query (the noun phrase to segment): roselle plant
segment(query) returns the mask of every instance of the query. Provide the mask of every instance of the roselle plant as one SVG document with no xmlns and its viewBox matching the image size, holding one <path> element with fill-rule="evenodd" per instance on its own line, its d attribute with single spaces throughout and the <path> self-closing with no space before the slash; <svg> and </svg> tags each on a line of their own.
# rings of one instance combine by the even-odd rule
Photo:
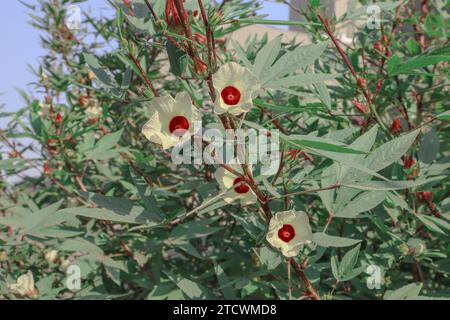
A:
<svg viewBox="0 0 450 320">
<path fill-rule="evenodd" d="M 448 74 L 450 56 L 447 1 L 376 1 L 380 16 L 373 17 L 369 1 L 354 1 L 342 17 L 333 16 L 316 0 L 301 8 L 290 6 L 302 16 L 302 21 L 271 21 L 258 14 L 258 2 L 157 0 L 109 1 L 115 17 L 97 17 L 84 13 L 80 30 L 68 28 L 68 8 L 80 0 L 42 0 L 29 7 L 33 25 L 42 32 L 42 45 L 47 51 L 36 71 L 31 94 L 23 93 L 24 105 L 18 112 L 0 114 L 7 122 L 0 132 L 2 155 L 0 159 L 0 297 L 4 299 L 113 299 L 405 299 L 450 297 L 449 221 Z M 301 26 L 311 39 L 310 44 L 252 35 L 244 45 L 233 40 L 233 32 L 248 25 L 281 24 Z M 349 41 L 337 36 L 343 25 L 355 21 L 356 31 Z"/>
</svg>

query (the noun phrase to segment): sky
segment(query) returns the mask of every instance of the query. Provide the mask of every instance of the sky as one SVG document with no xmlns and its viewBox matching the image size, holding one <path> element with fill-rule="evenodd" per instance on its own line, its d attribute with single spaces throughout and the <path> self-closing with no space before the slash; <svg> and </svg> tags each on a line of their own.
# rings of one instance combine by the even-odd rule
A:
<svg viewBox="0 0 450 320">
<path fill-rule="evenodd" d="M 2 111 L 14 111 L 23 106 L 23 100 L 15 88 L 19 88 L 29 92 L 27 85 L 36 79 L 29 69 L 29 65 L 36 67 L 39 65 L 39 57 L 45 54 L 40 45 L 39 32 L 28 23 L 30 19 L 28 15 L 31 11 L 24 6 L 17 0 L 2 0 L 2 8 L 0 12 L 0 39 L 2 39 L 2 44 L 0 52 L 0 105 L 5 104 L 5 109 Z M 265 2 L 264 7 L 260 13 L 269 14 L 269 19 L 288 20 L 288 10 L 285 5 Z M 109 5 L 106 0 L 89 0 L 81 6 L 81 10 L 89 10 L 94 15 L 106 12 Z M 24 0 L 26 3 L 33 4 L 37 2 L 36 0 Z"/>
</svg>

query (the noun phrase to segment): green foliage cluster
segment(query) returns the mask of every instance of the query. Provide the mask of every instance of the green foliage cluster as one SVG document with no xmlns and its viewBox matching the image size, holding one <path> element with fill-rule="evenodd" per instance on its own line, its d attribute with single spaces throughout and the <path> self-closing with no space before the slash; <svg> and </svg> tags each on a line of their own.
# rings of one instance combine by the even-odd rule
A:
<svg viewBox="0 0 450 320">
<path fill-rule="evenodd" d="M 0 298 L 79 299 L 301 299 L 367 299 L 450 298 L 450 258 L 449 145 L 448 76 L 450 56 L 447 1 L 425 1 L 425 6 L 416 6 L 416 1 L 380 2 L 380 28 L 372 29 L 367 26 L 369 1 L 356 1 L 342 17 L 327 16 L 319 1 L 310 1 L 308 8 L 299 9 L 304 22 L 271 21 L 257 14 L 258 3 L 251 1 L 185 1 L 191 37 L 167 24 L 164 0 L 108 1 L 115 10 L 115 18 L 83 16 L 82 31 L 71 31 L 65 24 L 68 6 L 84 2 L 79 0 L 42 0 L 30 6 L 32 24 L 42 32 L 42 45 L 47 51 L 37 71 L 32 95 L 23 93 L 25 104 L 17 113 L 0 112 L 7 122 L 0 135 Z M 279 129 L 282 160 L 276 176 L 260 177 L 255 167 L 254 176 L 262 201 L 247 206 L 223 202 L 214 174 L 218 165 L 173 164 L 168 151 L 147 140 L 140 130 L 148 120 L 148 108 L 156 94 L 165 95 L 187 92 L 202 113 L 204 126 L 218 126 L 223 119 L 214 114 L 209 85 L 217 66 L 233 60 L 250 70 L 263 86 L 248 113 L 231 118 L 243 128 Z M 290 209 L 307 213 L 314 235 L 312 243 L 303 246 L 298 256 L 288 260 L 267 242 L 268 217 Z M 312 39 L 309 45 L 277 38 L 251 36 L 245 45 L 229 40 L 231 32 L 250 25 L 299 24 Z M 349 43 L 337 37 L 335 31 L 350 20 L 359 27 Z M 74 273 L 72 266 L 81 268 L 81 288 L 68 286 Z M 204 62 L 205 70 L 199 69 L 199 60 Z"/>
</svg>

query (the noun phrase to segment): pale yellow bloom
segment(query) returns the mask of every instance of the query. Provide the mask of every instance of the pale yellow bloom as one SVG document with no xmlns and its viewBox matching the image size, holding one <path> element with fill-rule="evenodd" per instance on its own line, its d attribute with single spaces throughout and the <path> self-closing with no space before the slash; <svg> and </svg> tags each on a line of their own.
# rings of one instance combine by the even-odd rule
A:
<svg viewBox="0 0 450 320">
<path fill-rule="evenodd" d="M 50 264 L 51 264 L 55 263 L 58 258 L 58 251 L 56 250 L 51 250 L 47 252 L 46 252 L 44 256 L 45 260 Z"/>
<path fill-rule="evenodd" d="M 142 132 L 147 139 L 154 143 L 159 144 L 165 149 L 172 147 L 189 139 L 194 133 L 194 122 L 201 120 L 201 113 L 193 106 L 189 94 L 183 92 L 177 94 L 175 99 L 169 95 L 153 99 L 150 103 L 149 110 L 150 114 L 149 116 L 150 120 L 142 127 Z"/>
<path fill-rule="evenodd" d="M 221 190 L 226 192 L 222 199 L 226 202 L 230 203 L 236 200 L 240 201 L 242 205 L 247 205 L 252 204 L 257 202 L 257 198 L 255 194 L 251 188 L 239 177 L 222 167 L 221 167 L 216 170 L 215 177 L 219 185 Z M 238 165 L 229 165 L 231 168 L 240 173 L 242 173 L 242 168 Z"/>
<path fill-rule="evenodd" d="M 289 211 L 280 212 L 274 215 L 269 224 L 269 229 L 266 238 L 269 243 L 274 247 L 280 250 L 285 257 L 293 257 L 298 255 L 301 246 L 312 241 L 313 236 L 308 217 L 305 212 L 291 210 Z"/>
<path fill-rule="evenodd" d="M 20 276 L 15 284 L 8 284 L 8 289 L 14 294 L 22 297 L 26 297 L 34 299 L 38 297 L 38 292 L 34 284 L 34 279 L 33 275 L 30 270 L 25 274 Z"/>
<path fill-rule="evenodd" d="M 100 118 L 102 114 L 102 110 L 98 105 L 97 101 L 95 100 L 94 100 L 90 102 L 89 106 L 85 109 L 85 113 L 87 117 L 88 120 L 93 120 L 98 119 Z"/>
<path fill-rule="evenodd" d="M 234 62 L 230 62 L 221 66 L 219 70 L 213 75 L 213 82 L 216 95 L 216 100 L 214 104 L 214 111 L 219 114 L 225 113 L 236 114 L 247 112 L 253 107 L 253 99 L 260 87 L 257 79 L 249 70 Z"/>
</svg>

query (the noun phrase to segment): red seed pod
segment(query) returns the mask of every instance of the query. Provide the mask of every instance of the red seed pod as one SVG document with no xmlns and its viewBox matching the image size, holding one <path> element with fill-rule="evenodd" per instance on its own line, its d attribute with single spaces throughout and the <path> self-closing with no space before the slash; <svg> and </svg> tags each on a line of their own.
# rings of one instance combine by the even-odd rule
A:
<svg viewBox="0 0 450 320">
<path fill-rule="evenodd" d="M 79 99 L 79 104 L 81 108 L 86 107 L 89 103 L 89 96 L 80 96 Z"/>
<path fill-rule="evenodd" d="M 384 34 L 382 37 L 382 42 L 385 44 L 389 44 L 389 37 L 388 36 Z"/>
<path fill-rule="evenodd" d="M 396 133 L 400 132 L 400 131 L 402 127 L 401 122 L 399 117 L 396 117 L 393 121 L 390 127 L 390 129 L 392 133 Z"/>
<path fill-rule="evenodd" d="M 48 139 L 47 142 L 48 145 L 56 145 L 58 141 L 55 139 Z"/>
<path fill-rule="evenodd" d="M 361 78 L 358 78 L 357 81 L 358 86 L 362 88 L 365 88 L 366 87 L 366 83 L 367 83 L 365 79 Z"/>
<path fill-rule="evenodd" d="M 403 161 L 404 165 L 405 168 L 408 169 L 412 167 L 415 163 L 415 161 L 413 157 L 411 156 L 405 156 Z"/>
<path fill-rule="evenodd" d="M 181 19 L 176 6 L 175 3 L 176 0 L 167 0 L 166 3 L 165 13 L 166 15 L 166 21 L 169 27 L 170 27 L 176 31 L 181 31 L 182 29 L 182 23 L 183 21 L 186 25 L 188 22 L 188 17 L 186 11 L 183 12 L 183 16 L 181 21 Z"/>
<path fill-rule="evenodd" d="M 367 111 L 366 105 L 362 104 L 356 100 L 354 100 L 353 102 L 354 106 L 361 112 L 364 113 L 368 112 Z"/>
<path fill-rule="evenodd" d="M 49 164 L 50 163 L 44 163 L 43 168 L 43 170 L 46 175 L 50 175 L 52 172 L 52 170 Z"/>
<path fill-rule="evenodd" d="M 421 192 L 416 192 L 416 196 L 419 201 L 423 202 L 427 202 L 427 203 L 432 201 L 433 197 L 433 195 L 431 191 L 423 191 Z"/>
<path fill-rule="evenodd" d="M 131 0 L 123 0 L 124 5 L 129 6 L 131 2 Z"/>
<path fill-rule="evenodd" d="M 377 41 L 374 46 L 374 49 L 379 52 L 383 53 L 385 49 L 383 45 L 378 41 Z"/>
<path fill-rule="evenodd" d="M 293 160 L 295 160 L 301 152 L 301 150 L 295 149 L 293 150 L 291 150 L 287 152 L 287 156 L 291 158 Z"/>
<path fill-rule="evenodd" d="M 56 117 L 55 118 L 55 122 L 57 126 L 61 126 L 63 119 L 63 117 L 61 113 L 57 113 Z"/>
<path fill-rule="evenodd" d="M 206 43 L 207 39 L 206 37 L 201 34 L 197 32 L 194 35 L 195 39 L 199 44 L 203 44 Z"/>
<path fill-rule="evenodd" d="M 194 66 L 195 72 L 199 75 L 201 75 L 205 73 L 207 69 L 207 67 L 206 63 L 200 60 L 201 59 L 196 59 L 196 61 L 194 61 Z"/>
<path fill-rule="evenodd" d="M 196 17 L 198 16 L 198 10 L 194 10 L 193 12 L 193 16 Z"/>
</svg>

